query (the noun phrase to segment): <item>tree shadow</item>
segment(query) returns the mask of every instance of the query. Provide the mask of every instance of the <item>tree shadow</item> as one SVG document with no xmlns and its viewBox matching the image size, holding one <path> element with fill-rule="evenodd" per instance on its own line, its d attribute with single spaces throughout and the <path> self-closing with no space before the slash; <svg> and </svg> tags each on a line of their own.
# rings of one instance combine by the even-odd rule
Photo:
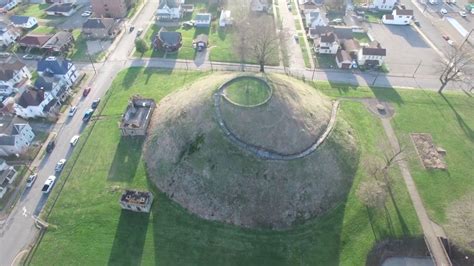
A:
<svg viewBox="0 0 474 266">
<path fill-rule="evenodd" d="M 131 182 L 134 177 L 139 164 L 142 152 L 142 148 L 144 141 L 144 137 L 121 137 L 120 141 L 115 151 L 115 155 L 109 170 L 107 179 L 110 181 Z"/>
<path fill-rule="evenodd" d="M 138 75 L 141 70 L 140 68 L 128 68 L 122 81 L 122 84 L 125 89 L 126 90 L 132 88 L 132 86 L 135 82 L 137 78 L 140 75 Z"/>
<path fill-rule="evenodd" d="M 108 261 L 108 265 L 140 265 L 144 247 L 148 226 L 150 214 L 148 213 L 144 213 L 134 212 L 126 210 L 122 210 L 120 216 L 115 237 Z"/>
<path fill-rule="evenodd" d="M 440 95 L 448 105 L 451 109 L 455 115 L 457 121 L 460 127 L 468 138 L 472 141 L 474 141 L 474 132 L 471 128 L 464 120 L 460 114 L 459 114 L 455 108 L 446 97 L 445 95 L 441 93 Z"/>
<path fill-rule="evenodd" d="M 399 221 L 402 232 L 405 235 L 403 236 L 407 236 L 410 235 L 410 231 L 407 224 L 400 211 L 395 199 L 394 194 L 390 186 L 388 186 L 388 190 L 390 198 L 395 209 L 397 217 Z"/>
</svg>

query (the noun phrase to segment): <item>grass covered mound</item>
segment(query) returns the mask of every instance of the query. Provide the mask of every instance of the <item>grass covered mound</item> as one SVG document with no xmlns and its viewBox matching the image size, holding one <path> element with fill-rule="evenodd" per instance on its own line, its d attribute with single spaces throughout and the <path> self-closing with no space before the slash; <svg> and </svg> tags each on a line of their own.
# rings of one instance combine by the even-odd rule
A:
<svg viewBox="0 0 474 266">
<path fill-rule="evenodd" d="M 264 81 L 257 78 L 245 77 L 240 77 L 230 82 L 223 91 L 228 100 L 238 105 L 249 107 L 265 103 L 271 95 L 271 90 L 267 84 Z"/>
<path fill-rule="evenodd" d="M 196 82 L 184 89 L 165 97 L 159 104 L 154 113 L 145 144 L 144 158 L 149 176 L 153 183 L 175 201 L 190 211 L 205 219 L 221 221 L 245 227 L 282 229 L 315 216 L 333 207 L 347 197 L 359 159 L 359 155 L 352 128 L 342 119 L 338 119 L 335 128 L 326 140 L 316 151 L 301 159 L 286 161 L 262 160 L 234 145 L 225 136 L 216 122 L 213 95 L 220 84 L 236 76 L 232 74 L 214 74 Z M 279 91 L 280 96 L 271 99 L 291 99 L 291 101 L 279 101 L 281 112 L 287 111 L 291 114 L 285 114 L 285 119 L 277 123 L 285 127 L 284 123 L 295 124 L 294 120 L 303 120 L 311 103 L 308 99 L 311 94 L 317 108 L 330 108 L 330 102 L 309 93 L 310 89 L 304 90 L 304 84 L 286 78 L 285 84 L 302 86 L 294 90 L 288 89 Z M 278 117 L 272 117 L 275 107 L 269 102 L 260 112 L 265 113 L 268 119 L 280 119 L 283 114 L 278 112 Z M 292 145 L 293 138 L 301 138 L 297 133 L 303 129 L 295 127 L 296 133 L 281 132 L 281 139 L 290 138 L 287 145 Z M 262 128 L 258 119 L 244 122 L 249 127 Z M 321 125 L 310 125 L 311 121 L 306 119 L 307 128 L 319 128 Z M 270 76 L 271 82 L 279 82 L 283 77 Z M 312 119 L 313 123 L 319 123 L 319 119 Z M 268 138 L 276 138 L 273 134 Z"/>
</svg>

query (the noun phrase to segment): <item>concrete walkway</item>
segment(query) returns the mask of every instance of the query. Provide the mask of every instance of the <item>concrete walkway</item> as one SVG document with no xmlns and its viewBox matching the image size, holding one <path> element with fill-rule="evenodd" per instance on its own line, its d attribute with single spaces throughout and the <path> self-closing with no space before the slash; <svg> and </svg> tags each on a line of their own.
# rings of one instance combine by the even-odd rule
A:
<svg viewBox="0 0 474 266">
<path fill-rule="evenodd" d="M 409 171 L 409 168 L 405 159 L 402 157 L 398 161 L 398 165 L 408 190 L 410 198 L 412 202 L 421 225 L 429 249 L 435 261 L 436 265 L 441 266 L 446 266 L 451 265 L 450 259 L 441 243 L 438 239 L 435 231 L 432 226 L 432 223 L 427 213 L 422 200 L 418 192 L 414 181 Z M 389 119 L 385 118 L 381 118 L 382 124 L 393 151 L 400 151 L 400 146 L 398 140 Z"/>
</svg>

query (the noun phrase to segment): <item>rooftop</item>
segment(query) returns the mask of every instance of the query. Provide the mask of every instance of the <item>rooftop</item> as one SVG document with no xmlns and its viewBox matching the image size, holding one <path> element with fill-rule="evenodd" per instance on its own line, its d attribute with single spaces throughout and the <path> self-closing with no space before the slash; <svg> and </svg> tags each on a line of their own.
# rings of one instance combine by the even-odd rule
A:
<svg viewBox="0 0 474 266">
<path fill-rule="evenodd" d="M 13 78 L 15 74 L 16 71 L 20 71 L 22 68 L 26 66 L 26 65 L 17 58 L 12 56 L 9 57 L 4 59 L 0 59 L 0 80 L 7 81 Z"/>
<path fill-rule="evenodd" d="M 4 117 L 0 118 L 0 145 L 13 145 L 15 140 L 14 136 L 19 134 L 20 133 L 22 129 L 27 123 L 26 121 L 18 117 L 14 117 L 8 116 L 9 117 Z"/>
<path fill-rule="evenodd" d="M 73 39 L 73 37 L 72 33 L 65 31 L 59 31 L 46 42 L 43 46 L 43 48 L 57 50 L 59 50 L 70 43 Z"/>
<path fill-rule="evenodd" d="M 112 18 L 89 18 L 83 25 L 82 27 L 88 29 L 108 29 L 112 28 L 115 23 L 115 20 Z"/>
<path fill-rule="evenodd" d="M 24 16 L 14 15 L 10 17 L 10 21 L 14 24 L 23 24 L 28 22 L 28 20 L 32 17 L 26 16 Z"/>
<path fill-rule="evenodd" d="M 75 9 L 75 4 L 69 3 L 57 3 L 52 5 L 45 10 L 47 12 L 56 12 L 65 13 L 69 12 L 74 9 Z"/>
<path fill-rule="evenodd" d="M 23 46 L 35 46 L 42 47 L 46 42 L 47 44 L 48 40 L 54 35 L 44 34 L 27 34 L 18 41 L 19 44 Z"/>
<path fill-rule="evenodd" d="M 149 192 L 138 191 L 132 190 L 125 190 L 122 195 L 120 201 L 123 203 L 131 205 L 140 206 L 138 207 L 146 206 L 152 197 L 151 193 Z"/>
<path fill-rule="evenodd" d="M 121 121 L 120 128 L 139 128 L 143 127 L 147 125 L 147 121 L 151 118 L 151 114 L 153 110 L 155 103 L 153 99 L 147 99 L 141 98 L 136 96 L 131 99 L 126 109 Z"/>
</svg>

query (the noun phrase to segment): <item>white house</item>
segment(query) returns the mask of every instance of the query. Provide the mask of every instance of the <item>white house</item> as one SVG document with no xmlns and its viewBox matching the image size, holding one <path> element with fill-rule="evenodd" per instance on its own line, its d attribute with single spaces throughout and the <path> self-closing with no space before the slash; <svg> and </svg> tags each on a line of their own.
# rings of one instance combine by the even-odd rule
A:
<svg viewBox="0 0 474 266">
<path fill-rule="evenodd" d="M 10 184 L 14 181 L 17 175 L 17 172 L 13 166 L 9 166 L 4 159 L 0 159 L 0 200 L 4 196 L 8 189 Z"/>
<path fill-rule="evenodd" d="M 12 155 L 21 154 L 29 147 L 33 140 L 35 136 L 30 125 L 25 121 L 17 117 L 3 117 L 0 121 L 0 156 L 8 156 Z"/>
<path fill-rule="evenodd" d="M 396 4 L 397 2 L 397 0 L 373 0 L 372 5 L 371 3 L 370 7 L 373 8 L 381 10 L 392 10 Z"/>
<path fill-rule="evenodd" d="M 21 94 L 17 101 L 14 105 L 14 110 L 17 115 L 21 117 L 26 119 L 38 117 L 48 117 L 54 109 L 53 107 L 58 106 L 58 100 L 51 94 L 45 95 L 45 92 L 41 90 L 27 89 Z"/>
<path fill-rule="evenodd" d="M 17 38 L 21 36 L 21 31 L 12 26 L 4 24 L 5 23 L 0 23 L 0 46 L 8 47 L 10 45 L 15 42 Z"/>
<path fill-rule="evenodd" d="M 316 40 L 314 43 L 314 48 L 315 52 L 322 54 L 336 54 L 340 46 L 339 41 L 336 35 L 332 32 L 329 33 L 321 34 L 319 40 L 319 44 Z"/>
<path fill-rule="evenodd" d="M 8 11 L 11 10 L 18 5 L 18 1 L 16 0 L 11 0 L 2 7 L 3 9 Z"/>
<path fill-rule="evenodd" d="M 357 55 L 358 63 L 359 65 L 363 65 L 371 67 L 374 66 L 381 66 L 383 63 L 386 56 L 386 49 L 381 47 L 381 46 L 378 42 L 374 41 L 367 46 L 363 47 L 359 51 Z"/>
<path fill-rule="evenodd" d="M 26 29 L 30 29 L 38 25 L 37 19 L 35 17 L 27 16 L 23 16 L 13 15 L 15 16 L 11 16 L 10 19 L 11 23 L 16 27 L 24 28 Z"/>
<path fill-rule="evenodd" d="M 222 10 L 220 15 L 219 22 L 219 26 L 221 27 L 225 27 L 231 25 L 232 25 L 233 21 L 231 15 L 231 11 L 229 10 Z"/>
<path fill-rule="evenodd" d="M 403 8 L 397 6 L 392 12 L 392 14 L 387 14 L 383 15 L 382 20 L 383 24 L 396 25 L 409 25 L 411 22 L 413 18 L 413 10 L 411 10 Z"/>
<path fill-rule="evenodd" d="M 53 97 L 58 101 L 58 104 L 61 104 L 68 96 L 71 88 L 64 79 L 56 77 L 40 76 L 35 80 L 34 87 L 38 90 L 42 90 L 46 96 L 43 97 L 47 98 L 51 95 Z"/>
<path fill-rule="evenodd" d="M 46 14 L 52 16 L 70 16 L 76 12 L 76 5 L 72 3 L 56 3 L 45 9 Z"/>
<path fill-rule="evenodd" d="M 31 74 L 26 65 L 17 58 L 11 56 L 0 60 L 0 86 L 3 86 L 13 88 L 17 88 L 31 78 Z"/>
<path fill-rule="evenodd" d="M 175 0 L 161 0 L 159 6 L 157 10 L 156 15 L 157 20 L 162 21 L 170 21 L 177 20 L 181 18 L 183 13 L 182 10 L 181 5 L 181 1 Z"/>
<path fill-rule="evenodd" d="M 194 18 L 194 26 L 197 28 L 208 28 L 211 26 L 212 14 L 208 13 L 197 13 Z"/>
<path fill-rule="evenodd" d="M 70 60 L 66 59 L 61 59 L 53 56 L 49 56 L 51 57 L 44 58 L 38 62 L 37 67 L 37 71 L 40 76 L 47 76 L 51 77 L 53 76 L 62 79 L 64 79 L 69 86 L 72 86 L 77 79 L 78 75 L 75 65 Z"/>
<path fill-rule="evenodd" d="M 271 6 L 268 0 L 251 0 L 250 7 L 252 11 L 257 12 L 267 12 L 270 8 Z"/>
<path fill-rule="evenodd" d="M 325 17 L 324 13 L 318 8 L 305 13 L 305 19 L 306 27 L 309 28 L 314 28 L 318 26 L 326 26 L 327 24 L 327 20 Z"/>
</svg>

